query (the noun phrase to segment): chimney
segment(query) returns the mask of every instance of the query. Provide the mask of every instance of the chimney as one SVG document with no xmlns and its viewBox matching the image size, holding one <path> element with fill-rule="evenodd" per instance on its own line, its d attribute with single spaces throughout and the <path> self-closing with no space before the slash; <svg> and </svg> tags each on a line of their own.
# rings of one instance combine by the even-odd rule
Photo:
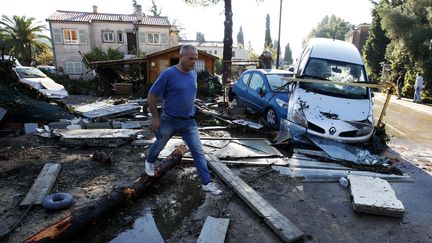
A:
<svg viewBox="0 0 432 243">
<path fill-rule="evenodd" d="M 93 6 L 93 13 L 97 14 L 98 12 L 98 6 L 94 5 Z"/>
<path fill-rule="evenodd" d="M 137 20 L 138 22 L 142 22 L 143 18 L 143 14 L 141 5 L 137 5 L 136 8 L 136 14 Z"/>
</svg>

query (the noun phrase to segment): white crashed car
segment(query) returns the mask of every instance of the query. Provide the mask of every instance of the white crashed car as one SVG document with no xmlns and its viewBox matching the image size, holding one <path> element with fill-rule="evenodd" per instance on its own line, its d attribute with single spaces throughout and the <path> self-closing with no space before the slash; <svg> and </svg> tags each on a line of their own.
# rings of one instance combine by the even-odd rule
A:
<svg viewBox="0 0 432 243">
<path fill-rule="evenodd" d="M 303 142 L 303 135 L 327 139 L 347 143 L 360 143 L 368 141 L 372 136 L 374 128 L 373 108 L 370 89 L 365 87 L 357 87 L 344 84 L 349 82 L 362 83 L 368 80 L 365 68 L 360 54 L 354 45 L 346 42 L 336 40 L 317 38 L 310 41 L 303 51 L 296 65 L 294 73 L 295 77 L 301 79 L 314 79 L 322 81 L 334 81 L 328 84 L 324 83 L 296 82 L 290 88 L 290 97 L 288 109 L 288 117 L 290 132 L 293 140 Z"/>
<path fill-rule="evenodd" d="M 63 99 L 69 95 L 67 91 L 63 85 L 57 83 L 42 72 L 38 69 L 33 67 L 27 67 L 21 66 L 23 67 L 17 67 L 14 69 L 18 76 L 20 82 L 25 83 L 38 90 L 45 95 L 50 98 Z"/>
</svg>

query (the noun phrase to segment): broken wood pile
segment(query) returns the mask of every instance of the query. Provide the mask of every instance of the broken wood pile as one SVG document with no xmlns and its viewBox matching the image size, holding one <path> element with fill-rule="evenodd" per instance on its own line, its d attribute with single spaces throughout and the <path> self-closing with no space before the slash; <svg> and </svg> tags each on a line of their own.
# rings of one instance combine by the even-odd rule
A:
<svg viewBox="0 0 432 243">
<path fill-rule="evenodd" d="M 87 229 L 96 222 L 104 215 L 110 212 L 129 201 L 134 200 L 143 194 L 143 192 L 149 188 L 153 182 L 162 176 L 181 161 L 182 156 L 186 150 L 186 146 L 180 146 L 155 169 L 155 176 L 151 177 L 144 174 L 138 178 L 129 186 L 125 186 L 118 188 L 109 194 L 104 195 L 95 200 L 92 204 L 75 210 L 68 216 L 35 234 L 24 241 L 25 242 L 62 242 L 77 236 L 81 231 Z"/>
</svg>

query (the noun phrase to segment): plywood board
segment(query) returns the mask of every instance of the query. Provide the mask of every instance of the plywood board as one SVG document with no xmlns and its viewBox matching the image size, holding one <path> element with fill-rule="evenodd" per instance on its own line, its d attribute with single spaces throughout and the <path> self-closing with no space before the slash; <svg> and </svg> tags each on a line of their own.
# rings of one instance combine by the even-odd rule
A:
<svg viewBox="0 0 432 243">
<path fill-rule="evenodd" d="M 403 217 L 405 210 L 403 204 L 396 196 L 395 192 L 387 181 L 379 178 L 353 175 L 348 175 L 348 179 L 350 182 L 350 189 L 352 198 L 352 202 L 354 211 L 372 214 L 383 215 L 397 217 Z"/>
<path fill-rule="evenodd" d="M 229 219 L 219 218 L 214 218 L 210 216 L 207 216 L 206 220 L 199 236 L 197 243 L 222 243 L 226 240 L 225 239 L 229 224 Z"/>
<path fill-rule="evenodd" d="M 20 205 L 23 206 L 27 206 L 33 203 L 37 205 L 37 204 L 41 204 L 44 197 L 47 196 L 53 186 L 61 167 L 61 165 L 57 163 L 51 163 L 49 164 L 45 164 L 34 183 L 29 191 Z"/>
<path fill-rule="evenodd" d="M 304 235 L 302 231 L 287 218 L 283 215 L 269 203 L 247 184 L 236 175 L 214 155 L 206 154 L 206 158 L 208 161 L 210 168 L 220 177 L 224 180 L 227 185 L 233 189 L 236 193 L 258 216 L 262 217 L 268 226 L 285 242 L 293 242 L 302 239 Z"/>
</svg>

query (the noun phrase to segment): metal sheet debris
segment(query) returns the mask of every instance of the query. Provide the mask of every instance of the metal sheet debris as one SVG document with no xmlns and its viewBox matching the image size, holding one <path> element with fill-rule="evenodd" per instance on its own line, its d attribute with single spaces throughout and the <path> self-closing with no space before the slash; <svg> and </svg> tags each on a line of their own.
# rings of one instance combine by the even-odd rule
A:
<svg viewBox="0 0 432 243">
<path fill-rule="evenodd" d="M 204 146 L 204 150 L 222 159 L 239 158 L 249 158 L 272 157 L 283 157 L 283 155 L 275 148 L 271 146 L 269 141 L 265 139 L 229 139 L 225 140 L 221 139 L 216 140 L 210 139 L 209 140 L 201 138 L 201 141 Z M 164 150 L 162 150 L 159 156 L 161 158 L 167 157 L 174 148 L 182 144 L 185 144 L 183 140 L 176 138 L 171 138 L 167 144 Z M 186 153 L 183 157 L 191 157 L 191 153 Z M 217 141 L 219 143 L 214 143 Z"/>
<path fill-rule="evenodd" d="M 263 128 L 263 125 L 261 124 L 256 123 L 251 121 L 240 119 L 236 120 L 233 120 L 232 123 L 240 125 L 249 127 L 255 129 L 259 130 L 259 129 Z"/>
<path fill-rule="evenodd" d="M 99 118 L 106 118 L 119 116 L 127 114 L 130 114 L 135 112 L 140 111 L 141 107 L 137 104 L 134 103 L 130 104 L 122 104 L 114 106 L 104 107 L 98 109 L 85 112 L 82 113 L 82 116 L 92 119 Z"/>
<path fill-rule="evenodd" d="M 376 165 L 380 165 L 387 164 L 388 160 L 386 158 L 371 154 L 368 150 L 355 146 L 326 139 L 324 139 L 312 136 L 307 136 L 311 141 L 325 152 L 334 159 L 349 161 L 357 164 Z"/>
<path fill-rule="evenodd" d="M 63 144 L 67 146 L 80 146 L 84 145 L 93 146 L 104 146 L 115 147 L 125 143 L 135 138 L 138 133 L 143 132 L 143 130 L 121 129 L 88 129 L 68 130 L 64 130 L 58 129 L 53 132 L 61 136 L 60 141 Z"/>
<path fill-rule="evenodd" d="M 412 178 L 407 175 L 403 175 L 385 174 L 363 171 L 342 170 L 324 169 L 297 168 L 293 168 L 278 166 L 272 166 L 273 170 L 285 175 L 295 178 L 302 178 L 304 182 L 338 182 L 341 177 L 345 177 L 349 175 L 354 175 L 376 177 L 381 178 L 393 182 L 412 182 Z"/>
</svg>

